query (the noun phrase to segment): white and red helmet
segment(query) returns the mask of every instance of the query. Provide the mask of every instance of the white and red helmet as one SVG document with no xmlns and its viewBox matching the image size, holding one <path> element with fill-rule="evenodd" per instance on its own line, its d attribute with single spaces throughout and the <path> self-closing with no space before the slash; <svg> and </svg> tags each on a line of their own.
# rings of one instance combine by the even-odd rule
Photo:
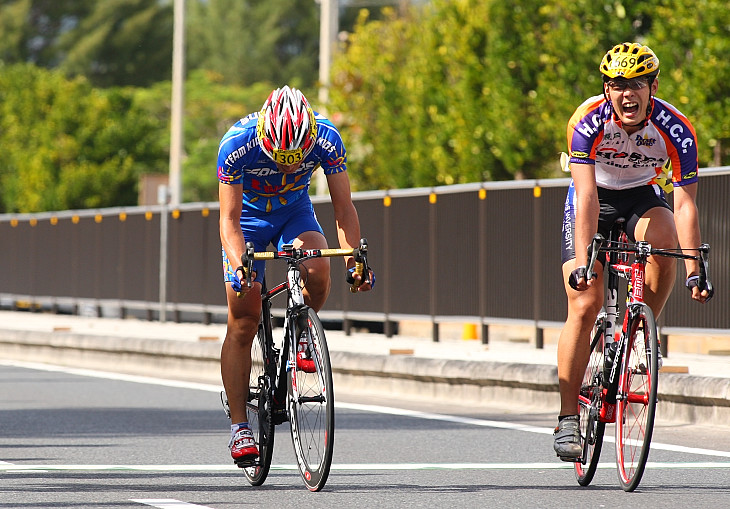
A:
<svg viewBox="0 0 730 509">
<path fill-rule="evenodd" d="M 304 95 L 297 89 L 286 86 L 272 91 L 259 113 L 257 127 L 257 136 L 260 147 L 264 153 L 276 162 L 285 165 L 292 165 L 302 161 L 313 149 L 317 138 L 317 125 L 313 111 Z"/>
</svg>

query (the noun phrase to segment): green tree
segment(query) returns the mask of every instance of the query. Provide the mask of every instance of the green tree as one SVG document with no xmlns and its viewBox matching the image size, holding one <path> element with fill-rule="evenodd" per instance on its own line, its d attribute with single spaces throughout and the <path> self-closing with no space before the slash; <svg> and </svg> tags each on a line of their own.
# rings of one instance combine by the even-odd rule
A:
<svg viewBox="0 0 730 509">
<path fill-rule="evenodd" d="M 0 166 L 0 212 L 24 212 L 131 205 L 137 203 L 137 184 L 139 174 L 152 168 L 166 168 L 167 158 L 165 143 L 160 141 L 161 126 L 136 105 L 131 91 L 123 89 L 95 90 L 84 78 L 66 79 L 60 72 L 44 70 L 26 63 L 12 66 L 0 66 L 0 149 L 3 156 Z"/>
<path fill-rule="evenodd" d="M 56 0 L 5 0 L 0 7 L 0 60 L 8 64 L 29 62 L 44 67 L 52 67 L 58 65 L 63 57 L 57 46 L 58 38 L 65 32 L 77 25 L 81 19 L 88 15 L 92 7 L 96 2 L 92 0 L 76 0 L 72 2 L 60 2 Z"/>
<path fill-rule="evenodd" d="M 151 1 L 143 0 L 106 0 L 102 2 L 95 2 L 93 10 L 74 27 L 60 35 L 58 46 L 65 55 L 59 67 L 69 75 L 84 75 L 95 85 L 104 87 L 133 85 L 146 86 L 159 81 L 171 79 L 173 17 L 172 0 Z"/>
<path fill-rule="evenodd" d="M 566 147 L 565 130 L 568 119 L 583 99 L 603 93 L 598 65 L 603 54 L 618 42 L 639 40 L 652 46 L 663 61 L 660 94 L 684 110 L 700 132 L 700 165 L 727 162 L 728 128 L 728 68 L 723 59 L 728 50 L 729 12 L 720 0 L 706 0 L 691 6 L 679 0 L 597 3 L 586 0 L 524 0 L 508 3 L 497 0 L 437 0 L 399 14 L 386 9 L 381 19 L 372 21 L 364 11 L 334 65 L 331 110 L 344 112 L 343 132 L 350 148 L 353 179 L 360 189 L 436 185 L 483 180 L 559 176 L 558 154 Z"/>
<path fill-rule="evenodd" d="M 313 86 L 318 76 L 319 21 L 319 4 L 312 0 L 210 0 L 189 2 L 187 29 L 188 64 L 191 69 L 200 68 L 216 72 L 222 77 L 225 83 L 246 86 L 259 82 L 269 82 L 279 85 L 288 84 L 302 88 Z"/>
<path fill-rule="evenodd" d="M 690 4 L 679 0 L 669 0 L 659 3 L 650 10 L 653 15 L 650 43 L 660 59 L 660 74 L 658 95 L 670 101 L 689 117 L 697 131 L 701 166 L 718 166 L 730 164 L 730 67 L 727 56 L 730 52 L 730 10 L 725 2 L 714 0 L 699 0 Z"/>
</svg>

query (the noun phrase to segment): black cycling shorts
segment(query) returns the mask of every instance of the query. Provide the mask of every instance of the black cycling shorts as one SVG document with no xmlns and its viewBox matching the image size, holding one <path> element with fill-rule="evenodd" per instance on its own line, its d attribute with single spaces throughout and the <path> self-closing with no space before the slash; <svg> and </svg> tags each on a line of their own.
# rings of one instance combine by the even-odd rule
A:
<svg viewBox="0 0 730 509">
<path fill-rule="evenodd" d="M 611 190 L 598 187 L 598 195 L 600 206 L 598 225 L 598 232 L 608 239 L 612 227 L 617 219 L 622 217 L 626 220 L 625 227 L 626 232 L 631 240 L 635 242 L 634 233 L 637 222 L 647 211 L 655 207 L 663 207 L 671 210 L 663 191 L 658 185 L 645 185 L 639 187 L 623 190 Z M 574 232 L 575 226 L 575 189 L 571 181 L 565 203 L 562 232 L 561 260 L 563 264 L 568 261 L 575 258 Z M 602 264 L 605 257 L 600 256 Z"/>
</svg>

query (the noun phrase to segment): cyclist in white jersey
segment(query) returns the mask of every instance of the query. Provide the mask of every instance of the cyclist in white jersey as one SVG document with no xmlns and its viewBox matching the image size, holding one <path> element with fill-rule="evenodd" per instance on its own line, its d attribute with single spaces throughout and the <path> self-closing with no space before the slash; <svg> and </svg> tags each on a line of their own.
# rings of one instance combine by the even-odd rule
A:
<svg viewBox="0 0 730 509">
<path fill-rule="evenodd" d="M 563 461 L 578 461 L 582 454 L 579 427 L 578 395 L 590 354 L 588 337 L 603 300 L 603 274 L 600 261 L 596 268 L 597 277 L 586 281 L 587 247 L 596 231 L 606 237 L 616 218 L 626 218 L 626 230 L 631 240 L 645 240 L 657 248 L 696 247 L 701 243 L 696 201 L 698 164 L 696 134 L 689 120 L 670 104 L 654 96 L 658 87 L 659 60 L 651 49 L 638 43 L 621 43 L 607 52 L 600 65 L 603 81 L 603 95 L 592 97 L 581 104 L 569 121 L 567 132 L 572 180 L 567 196 L 563 221 L 562 268 L 568 302 L 568 316 L 558 343 L 558 369 L 561 407 L 554 435 L 554 450 Z M 674 257 L 650 257 L 646 272 L 645 298 L 655 315 L 659 315 L 673 288 L 676 270 Z M 694 300 L 705 303 L 708 293 L 697 288 L 698 262 L 689 259 L 685 264 L 688 287 Z M 663 167 L 670 167 L 674 193 L 674 211 L 668 206 L 660 183 Z"/>
</svg>

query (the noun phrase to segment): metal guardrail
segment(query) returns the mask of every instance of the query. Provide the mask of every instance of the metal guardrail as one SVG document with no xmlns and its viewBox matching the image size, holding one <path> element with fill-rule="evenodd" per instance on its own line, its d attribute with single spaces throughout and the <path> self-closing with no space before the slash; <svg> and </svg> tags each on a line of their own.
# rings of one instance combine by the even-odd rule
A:
<svg viewBox="0 0 730 509">
<path fill-rule="evenodd" d="M 369 239 L 369 259 L 379 276 L 376 291 L 354 295 L 346 291 L 344 272 L 333 259 L 332 290 L 322 317 L 345 322 L 346 331 L 353 321 L 382 321 L 386 335 L 393 334 L 398 320 L 425 319 L 433 324 L 433 340 L 438 340 L 440 324 L 448 321 L 481 324 L 483 340 L 487 340 L 489 324 L 510 323 L 535 326 L 540 347 L 542 327 L 565 321 L 566 305 L 561 277 L 559 244 L 562 213 L 568 178 L 501 182 L 489 182 L 440 187 L 353 193 L 364 235 Z M 150 319 L 183 319 L 186 313 L 202 314 L 204 321 L 226 312 L 220 263 L 217 202 L 183 204 L 174 208 L 157 206 L 0 215 L 0 306 L 24 305 L 81 313 L 143 313 Z M 727 297 L 730 284 L 730 167 L 701 170 L 699 201 L 703 239 L 712 245 L 710 272 L 718 290 L 713 303 L 700 309 L 678 290 L 672 294 L 659 323 L 662 329 L 706 330 L 709 335 L 725 335 L 730 329 Z M 314 208 L 328 238 L 336 240 L 333 213 L 327 197 L 313 197 Z M 161 265 L 165 265 L 167 278 L 160 279 Z M 162 237 L 163 219 L 167 222 L 167 235 Z M 167 263 L 160 264 L 163 252 L 167 251 Z M 683 280 L 683 267 L 677 280 Z"/>
</svg>

